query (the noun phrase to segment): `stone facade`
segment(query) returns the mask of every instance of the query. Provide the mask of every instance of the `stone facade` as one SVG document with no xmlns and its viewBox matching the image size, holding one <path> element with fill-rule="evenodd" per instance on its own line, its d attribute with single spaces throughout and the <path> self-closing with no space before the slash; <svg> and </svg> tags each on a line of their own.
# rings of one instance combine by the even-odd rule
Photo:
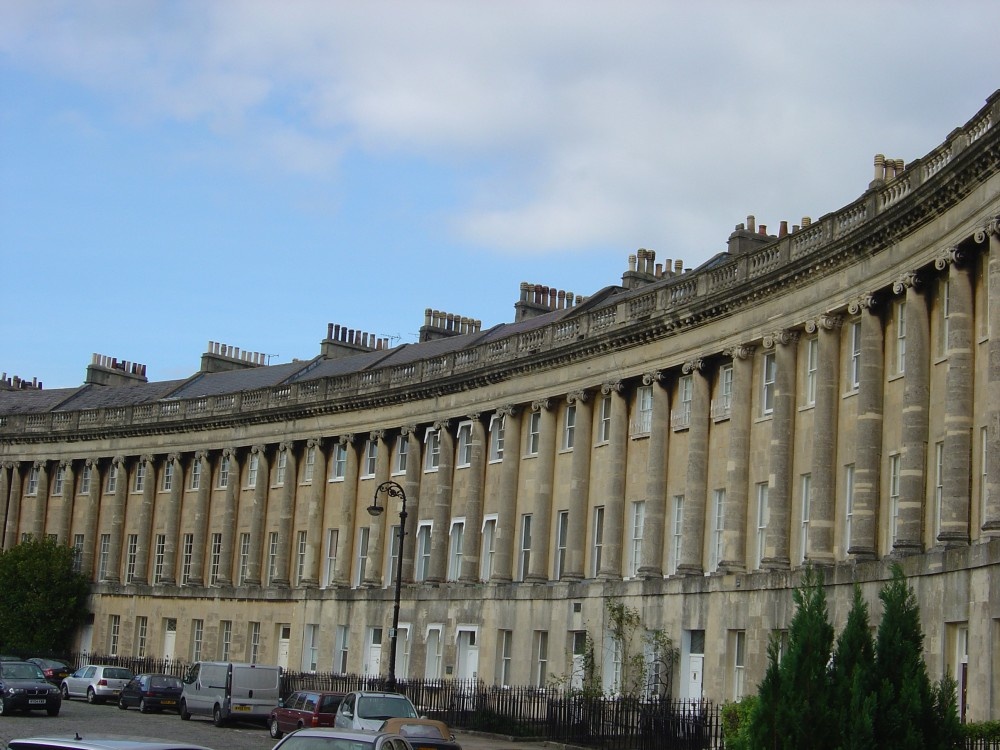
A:
<svg viewBox="0 0 1000 750">
<path fill-rule="evenodd" d="M 399 501 L 377 518 L 366 512 L 380 483 L 395 480 L 407 495 L 398 676 L 478 678 L 504 685 L 573 680 L 585 631 L 592 637 L 607 689 L 614 689 L 615 661 L 604 602 L 616 598 L 639 611 L 644 628 L 662 630 L 681 651 L 671 688 L 676 697 L 728 700 L 753 689 L 765 670 L 767 641 L 790 625 L 793 589 L 807 563 L 824 568 L 834 626 L 842 627 L 857 582 L 878 619 L 878 591 L 898 560 L 919 598 L 930 674 L 960 677 L 968 719 L 1000 716 L 1000 338 L 1000 215 L 1000 92 L 925 158 L 908 164 L 877 158 L 875 180 L 854 204 L 773 236 L 749 221 L 732 232 L 728 250 L 692 272 L 640 250 L 618 284 L 586 298 L 523 284 L 515 322 L 481 331 L 478 322 L 430 311 L 420 343 L 400 346 L 332 329 L 315 359 L 276 366 L 211 342 L 200 372 L 183 381 L 149 382 L 143 367 L 96 358 L 81 389 L 0 386 L 0 543 L 8 549 L 27 535 L 51 535 L 78 548 L 80 568 L 93 578 L 93 622 L 78 635 L 81 650 L 157 656 L 250 659 L 317 671 L 385 672 L 394 591 Z"/>
</svg>

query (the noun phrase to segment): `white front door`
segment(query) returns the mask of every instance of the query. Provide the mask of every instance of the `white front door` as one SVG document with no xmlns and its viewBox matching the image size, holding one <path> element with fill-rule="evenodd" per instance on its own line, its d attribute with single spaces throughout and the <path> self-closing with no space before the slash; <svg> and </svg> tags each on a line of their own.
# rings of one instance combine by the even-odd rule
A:
<svg viewBox="0 0 1000 750">
<path fill-rule="evenodd" d="M 381 668 L 382 628 L 377 627 L 375 628 L 370 628 L 363 669 L 363 673 L 367 675 L 377 675 L 381 674 Z"/>
<path fill-rule="evenodd" d="M 456 678 L 460 680 L 475 680 L 478 675 L 478 647 L 476 641 L 476 632 L 471 630 L 463 630 L 458 633 L 457 646 L 457 661 Z"/>
<path fill-rule="evenodd" d="M 280 625 L 280 634 L 278 642 L 277 659 L 277 664 L 284 670 L 288 669 L 290 642 L 290 625 Z"/>
<path fill-rule="evenodd" d="M 689 700 L 696 701 L 701 700 L 703 693 L 703 675 L 704 655 L 696 654 L 689 655 L 688 671 L 686 681 L 686 693 L 683 697 Z"/>
<path fill-rule="evenodd" d="M 165 618 L 164 623 L 163 658 L 167 661 L 172 661 L 174 658 L 174 652 L 176 636 L 176 627 L 177 623 L 176 618 Z"/>
</svg>

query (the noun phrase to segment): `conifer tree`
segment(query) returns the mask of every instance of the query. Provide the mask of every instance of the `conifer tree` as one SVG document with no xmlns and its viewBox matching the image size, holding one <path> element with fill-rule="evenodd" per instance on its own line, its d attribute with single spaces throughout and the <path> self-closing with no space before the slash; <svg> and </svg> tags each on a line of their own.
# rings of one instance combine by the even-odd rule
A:
<svg viewBox="0 0 1000 750">
<path fill-rule="evenodd" d="M 877 699 L 874 724 L 875 734 L 875 746 L 883 750 L 920 750 L 934 746 L 926 741 L 935 735 L 938 718 L 934 710 L 931 686 L 922 656 L 923 636 L 919 620 L 919 609 L 914 594 L 908 586 L 900 566 L 895 564 L 892 571 L 892 579 L 881 589 L 880 598 L 883 604 L 883 613 L 877 634 L 875 652 Z"/>
<path fill-rule="evenodd" d="M 873 746 L 875 695 L 873 690 L 874 680 L 874 642 L 870 631 L 868 607 L 863 597 L 859 586 L 855 583 L 852 606 L 845 626 L 838 637 L 831 676 L 832 690 L 831 697 L 837 718 L 840 747 L 844 750 L 867 750 Z"/>
<path fill-rule="evenodd" d="M 773 636 L 768 643 L 768 667 L 758 689 L 757 700 L 752 709 L 749 720 L 750 726 L 748 731 L 740 734 L 749 738 L 749 748 L 756 750 L 775 750 L 782 746 L 780 739 L 781 735 L 776 721 L 778 704 L 780 697 L 779 639 Z"/>
</svg>

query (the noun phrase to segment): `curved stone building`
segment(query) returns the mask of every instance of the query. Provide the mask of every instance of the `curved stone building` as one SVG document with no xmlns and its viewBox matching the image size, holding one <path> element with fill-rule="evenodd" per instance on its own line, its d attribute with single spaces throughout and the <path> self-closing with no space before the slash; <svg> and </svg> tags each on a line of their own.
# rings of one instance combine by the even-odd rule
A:
<svg viewBox="0 0 1000 750">
<path fill-rule="evenodd" d="M 639 612 L 643 629 L 663 632 L 680 651 L 671 686 L 674 697 L 729 700 L 751 690 L 765 672 L 767 640 L 789 627 L 793 591 L 807 563 L 824 568 L 833 623 L 842 628 L 857 580 L 878 620 L 878 592 L 894 561 L 900 561 L 920 602 L 930 675 L 954 674 L 964 688 L 963 713 L 972 720 L 1000 716 L 1000 337 L 1000 160 L 999 93 L 931 153 L 909 163 L 876 156 L 874 178 L 858 200 L 823 217 L 771 233 L 750 219 L 731 234 L 727 250 L 693 271 L 640 249 L 617 284 L 583 297 L 524 283 L 512 322 L 485 329 L 475 320 L 428 310 L 419 343 L 389 347 L 384 340 L 332 325 L 316 358 L 269 366 L 263 357 L 211 342 L 198 372 L 185 380 L 149 382 L 144 367 L 95 355 L 82 388 L 50 390 L 12 378 L 0 390 L 0 529 L 5 549 L 29 535 L 50 535 L 77 548 L 79 565 L 93 580 L 93 621 L 79 635 L 80 650 L 184 659 L 229 658 L 281 663 L 294 670 L 386 672 L 395 573 L 401 552 L 402 596 L 396 672 L 400 677 L 473 678 L 504 685 L 576 681 L 589 643 L 608 690 L 622 666 L 609 632 L 607 600 L 621 601 Z M 386 514 L 368 515 L 377 486 L 396 481 L 406 496 L 405 542 L 399 550 L 400 498 L 380 495 Z"/>
</svg>

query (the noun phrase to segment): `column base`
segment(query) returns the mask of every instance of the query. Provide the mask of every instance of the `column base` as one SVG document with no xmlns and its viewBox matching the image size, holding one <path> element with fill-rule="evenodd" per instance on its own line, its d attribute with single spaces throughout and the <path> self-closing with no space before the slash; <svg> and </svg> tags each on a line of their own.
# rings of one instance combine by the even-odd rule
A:
<svg viewBox="0 0 1000 750">
<path fill-rule="evenodd" d="M 766 570 L 790 570 L 791 566 L 790 559 L 786 557 L 772 557 L 770 558 L 765 558 L 761 560 L 761 569 Z"/>
<path fill-rule="evenodd" d="M 637 578 L 651 580 L 664 578 L 662 569 L 652 566 L 643 566 L 638 569 L 637 574 Z"/>
<path fill-rule="evenodd" d="M 717 572 L 724 574 L 740 574 L 746 572 L 746 565 L 737 561 L 721 561 L 717 567 Z"/>
<path fill-rule="evenodd" d="M 923 546 L 920 542 L 914 541 L 900 541 L 895 543 L 888 557 L 891 558 L 900 558 L 923 553 Z"/>
<path fill-rule="evenodd" d="M 938 546 L 947 549 L 967 546 L 971 543 L 968 535 L 963 533 L 940 533 L 937 538 Z"/>
<path fill-rule="evenodd" d="M 853 546 L 848 549 L 848 554 L 858 561 L 872 561 L 876 559 L 876 552 L 874 548 L 870 547 L 853 547 Z"/>
<path fill-rule="evenodd" d="M 676 573 L 679 576 L 701 576 L 705 573 L 700 566 L 692 564 L 683 564 L 678 566 Z"/>
<path fill-rule="evenodd" d="M 540 574 L 528 574 L 524 579 L 525 583 L 535 584 L 546 583 L 549 581 L 548 577 Z"/>
</svg>

